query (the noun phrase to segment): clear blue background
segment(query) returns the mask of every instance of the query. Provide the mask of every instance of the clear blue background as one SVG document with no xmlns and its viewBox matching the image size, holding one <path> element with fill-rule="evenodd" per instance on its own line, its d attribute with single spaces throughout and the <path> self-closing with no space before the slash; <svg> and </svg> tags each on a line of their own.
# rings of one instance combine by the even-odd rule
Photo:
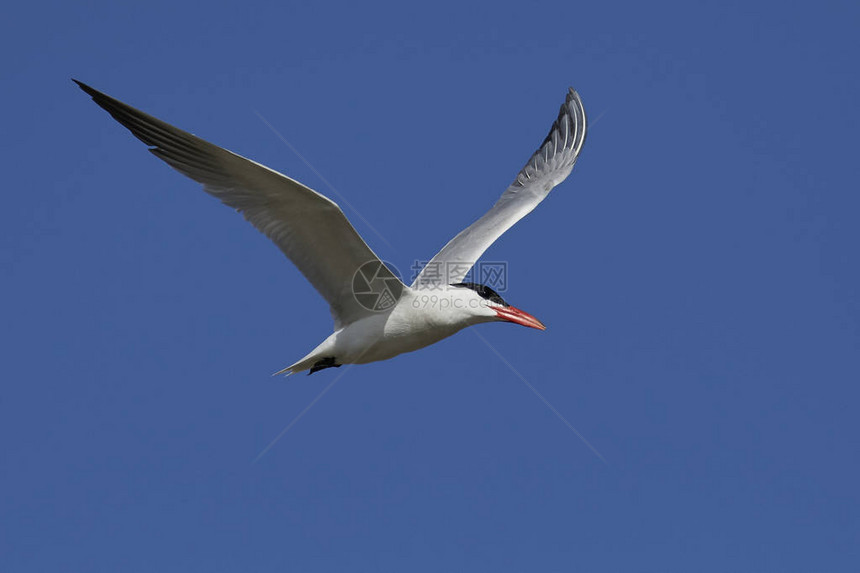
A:
<svg viewBox="0 0 860 573">
<path fill-rule="evenodd" d="M 860 421 L 860 321 L 858 120 L 860 11 L 855 2 L 671 2 L 391 3 L 178 4 L 150 0 L 128 8 L 113 2 L 20 4 L 5 10 L 0 36 L 4 152 L 0 235 L 2 386 L 0 402 L 0 571 L 857 571 L 860 566 Z M 511 265 L 507 300 L 547 322 L 548 332 L 496 324 L 476 328 L 608 461 L 604 464 L 469 330 L 421 352 L 350 370 L 257 464 L 251 460 L 344 369 L 282 380 L 268 375 L 301 356 L 331 332 L 327 306 L 277 249 L 240 218 L 159 161 L 72 84 L 70 76 L 334 195 L 254 113 L 259 112 L 382 234 L 380 238 L 349 208 L 347 214 L 378 254 L 403 268 L 433 253 L 493 203 L 544 136 L 570 84 L 581 93 L 593 125 L 573 176 L 486 254 Z"/>
</svg>

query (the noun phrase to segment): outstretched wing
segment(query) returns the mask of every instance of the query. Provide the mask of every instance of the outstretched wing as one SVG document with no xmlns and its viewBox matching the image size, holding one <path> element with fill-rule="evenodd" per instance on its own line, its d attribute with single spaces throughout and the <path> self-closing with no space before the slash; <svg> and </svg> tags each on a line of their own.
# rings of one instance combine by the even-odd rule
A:
<svg viewBox="0 0 860 573">
<path fill-rule="evenodd" d="M 78 81 L 74 80 L 96 103 L 107 111 L 136 137 L 149 146 L 152 153 L 183 174 L 203 184 L 204 190 L 238 211 L 261 232 L 272 240 L 329 303 L 337 328 L 373 313 L 358 301 L 353 294 L 353 281 L 356 271 L 366 263 L 387 269 L 351 225 L 337 204 L 302 184 L 262 165 L 226 150 L 127 105 Z"/>
<path fill-rule="evenodd" d="M 585 113 L 580 97 L 571 87 L 558 116 L 545 140 L 519 173 L 514 181 L 487 213 L 451 240 L 425 267 L 414 281 L 413 288 L 435 288 L 461 282 L 487 248 L 520 219 L 529 213 L 547 196 L 550 191 L 570 174 L 585 141 L 587 122 Z"/>
</svg>

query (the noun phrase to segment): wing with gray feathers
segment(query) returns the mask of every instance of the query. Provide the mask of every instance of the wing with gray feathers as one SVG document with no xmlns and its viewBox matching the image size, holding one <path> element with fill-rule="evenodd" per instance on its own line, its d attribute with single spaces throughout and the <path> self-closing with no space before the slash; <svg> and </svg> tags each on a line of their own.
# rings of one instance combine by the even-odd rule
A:
<svg viewBox="0 0 860 573">
<path fill-rule="evenodd" d="M 570 88 L 565 101 L 547 137 L 493 207 L 483 216 L 451 240 L 425 267 L 413 283 L 413 288 L 435 288 L 461 282 L 487 248 L 520 219 L 529 213 L 547 196 L 550 191 L 570 174 L 585 141 L 587 121 L 581 100 L 576 91 Z"/>
<path fill-rule="evenodd" d="M 353 294 L 352 281 L 357 270 L 365 263 L 374 262 L 382 264 L 351 225 L 337 204 L 302 184 L 262 165 L 219 147 L 127 105 L 78 81 L 74 80 L 99 105 L 149 147 L 152 153 L 183 174 L 203 184 L 204 190 L 238 211 L 261 232 L 273 241 L 329 303 L 337 328 L 374 313 L 357 301 Z"/>
</svg>

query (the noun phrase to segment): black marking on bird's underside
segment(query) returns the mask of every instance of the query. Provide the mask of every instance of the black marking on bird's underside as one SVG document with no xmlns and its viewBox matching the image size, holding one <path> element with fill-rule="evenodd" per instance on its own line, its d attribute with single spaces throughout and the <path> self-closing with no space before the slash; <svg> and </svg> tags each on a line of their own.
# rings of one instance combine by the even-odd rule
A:
<svg viewBox="0 0 860 573">
<path fill-rule="evenodd" d="M 333 367 L 338 368 L 342 366 L 342 364 L 336 364 L 336 357 L 325 357 L 315 362 L 309 371 L 308 375 L 312 374 L 320 370 Z"/>
<path fill-rule="evenodd" d="M 474 291 L 484 299 L 499 305 L 506 307 L 510 306 L 498 293 L 488 286 L 476 283 L 468 282 L 463 282 L 452 284 L 449 286 L 457 287 L 468 288 Z"/>
</svg>

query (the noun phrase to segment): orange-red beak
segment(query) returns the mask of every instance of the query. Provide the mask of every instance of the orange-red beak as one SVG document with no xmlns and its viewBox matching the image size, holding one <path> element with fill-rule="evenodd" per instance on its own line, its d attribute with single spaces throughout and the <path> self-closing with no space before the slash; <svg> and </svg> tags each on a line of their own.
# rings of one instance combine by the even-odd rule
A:
<svg viewBox="0 0 860 573">
<path fill-rule="evenodd" d="M 493 309 L 499 317 L 503 320 L 529 327 L 541 330 L 546 330 L 546 326 L 533 316 L 523 311 L 512 306 L 506 307 L 493 307 Z"/>
</svg>

